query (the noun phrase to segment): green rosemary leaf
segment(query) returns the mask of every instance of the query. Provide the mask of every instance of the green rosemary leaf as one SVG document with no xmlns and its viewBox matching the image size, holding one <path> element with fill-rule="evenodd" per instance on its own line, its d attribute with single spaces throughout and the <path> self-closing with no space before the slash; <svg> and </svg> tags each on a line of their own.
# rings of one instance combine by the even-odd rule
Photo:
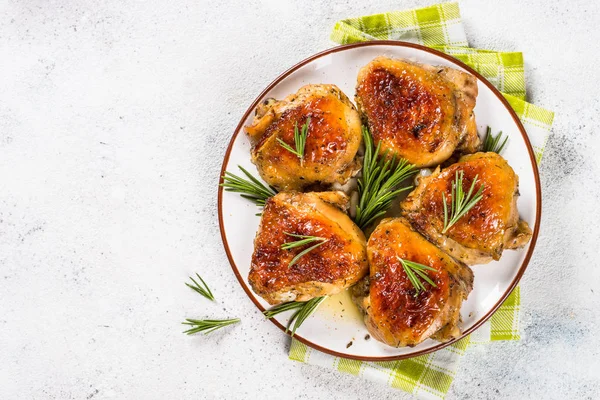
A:
<svg viewBox="0 0 600 400">
<path fill-rule="evenodd" d="M 201 332 L 205 332 L 207 334 L 216 330 L 224 327 L 230 325 L 241 322 L 239 318 L 233 318 L 235 319 L 217 320 L 203 320 L 187 319 L 182 324 L 191 326 L 193 327 L 183 332 L 189 335 Z"/>
<path fill-rule="evenodd" d="M 432 286 L 435 287 L 437 286 L 422 270 L 414 268 L 413 271 L 414 273 L 418 275 L 424 280 Z"/>
<path fill-rule="evenodd" d="M 294 142 L 295 148 L 294 148 L 279 138 L 276 139 L 282 147 L 297 156 L 300 160 L 301 164 L 303 163 L 304 159 L 305 148 L 310 120 L 309 116 L 299 131 L 297 122 L 295 123 L 294 128 Z"/>
<path fill-rule="evenodd" d="M 415 289 L 417 295 L 420 292 L 421 288 L 421 283 L 410 268 L 405 264 L 407 263 L 402 263 L 403 268 L 409 280 Z"/>
<path fill-rule="evenodd" d="M 309 300 L 304 307 L 303 307 L 294 315 L 290 321 L 290 325 L 293 320 L 294 324 L 291 332 L 291 336 L 293 337 L 297 329 L 303 324 L 305 320 L 313 314 L 322 302 L 326 300 L 327 296 L 322 296 Z"/>
<path fill-rule="evenodd" d="M 251 195 L 244 194 L 240 194 L 240 196 L 251 201 L 252 201 L 257 205 L 263 208 L 266 203 L 266 201 L 265 199 L 257 198 Z"/>
<path fill-rule="evenodd" d="M 319 242 L 314 245 L 302 251 L 292 258 L 288 266 L 290 267 L 294 265 L 301 257 L 307 254 L 311 251 L 322 245 L 329 240 L 321 237 L 303 235 L 293 234 L 287 232 L 283 232 L 287 235 L 301 239 L 296 241 L 284 243 L 281 245 L 281 249 L 287 250 L 302 246 L 316 242 Z"/>
<path fill-rule="evenodd" d="M 291 331 L 291 336 L 293 337 L 297 329 L 303 324 L 306 319 L 312 315 L 323 301 L 326 300 L 327 296 L 320 296 L 322 297 L 317 297 L 310 300 L 301 302 L 295 301 L 283 303 L 263 312 L 263 313 L 267 318 L 271 318 L 283 312 L 293 310 L 297 310 L 288 321 L 288 324 L 286 328 L 286 333 Z"/>
<path fill-rule="evenodd" d="M 293 148 L 288 144 L 281 139 L 279 138 L 277 138 L 277 140 L 281 146 L 285 149 L 289 151 L 295 155 L 299 158 L 301 158 L 303 157 L 303 153 L 298 152 L 297 150 Z"/>
<path fill-rule="evenodd" d="M 290 262 L 288 266 L 289 267 L 293 266 L 301 257 L 313 250 L 324 244 L 327 240 L 320 242 L 304 250 L 296 255 Z"/>
<path fill-rule="evenodd" d="M 283 312 L 296 309 L 303 307 L 305 302 L 290 301 L 290 302 L 282 303 L 271 308 L 271 309 L 263 311 L 264 316 L 269 319 Z"/>
<path fill-rule="evenodd" d="M 491 129 L 488 125 L 486 132 L 486 135 L 484 140 L 483 151 L 486 152 L 494 152 L 500 154 L 504 148 L 507 142 L 508 137 L 504 137 L 504 140 L 501 142 L 503 135 L 502 131 L 499 132 L 498 135 L 494 136 L 491 133 Z"/>
<path fill-rule="evenodd" d="M 241 177 L 226 171 L 223 177 L 223 182 L 221 185 L 227 191 L 240 193 L 240 196 L 253 202 L 258 206 L 264 207 L 267 198 L 274 196 L 278 192 L 272 187 L 264 184 L 242 167 L 238 165 L 238 167 L 244 174 L 246 178 Z"/>
<path fill-rule="evenodd" d="M 367 128 L 363 126 L 362 131 L 365 148 L 365 152 L 363 160 L 362 176 L 358 182 L 359 201 L 356 208 L 356 215 L 354 219 L 358 226 L 363 230 L 378 218 L 385 214 L 393 199 L 402 192 L 411 189 L 413 186 L 397 187 L 405 180 L 417 172 L 414 166 L 403 159 L 397 160 L 393 157 L 388 157 L 386 153 L 380 154 L 380 143 L 375 146 L 371 135 Z"/>
<path fill-rule="evenodd" d="M 323 242 L 327 241 L 327 239 L 320 237 L 305 235 L 301 235 L 284 232 L 286 235 L 301 239 L 296 241 L 284 243 L 281 246 L 282 249 L 290 249 L 315 242 L 319 241 Z"/>
<path fill-rule="evenodd" d="M 200 275 L 196 273 L 197 278 L 199 279 L 202 284 L 199 284 L 194 278 L 190 277 L 190 279 L 193 283 L 193 285 L 186 282 L 185 284 L 192 289 L 204 297 L 212 301 L 216 301 L 211 291 L 205 282 L 200 276 Z"/>
<path fill-rule="evenodd" d="M 483 191 L 485 185 L 481 184 L 477 192 L 473 194 L 476 183 L 478 179 L 478 175 L 476 175 L 466 196 L 465 195 L 463 187 L 463 171 L 456 171 L 455 178 L 452 184 L 451 195 L 451 201 L 450 210 L 449 212 L 445 193 L 442 195 L 443 199 L 444 221 L 444 227 L 441 233 L 445 234 L 450 227 L 451 227 L 483 198 Z"/>
<path fill-rule="evenodd" d="M 285 243 L 281 245 L 281 248 L 286 250 L 298 247 L 315 242 L 315 241 L 319 241 L 320 238 L 313 237 L 315 238 L 308 238 L 292 242 Z"/>
<path fill-rule="evenodd" d="M 401 264 L 408 278 L 415 290 L 415 297 L 422 291 L 426 290 L 426 289 L 421 279 L 423 280 L 433 287 L 438 287 L 424 271 L 437 271 L 435 268 L 425 265 L 397 257 Z"/>
</svg>

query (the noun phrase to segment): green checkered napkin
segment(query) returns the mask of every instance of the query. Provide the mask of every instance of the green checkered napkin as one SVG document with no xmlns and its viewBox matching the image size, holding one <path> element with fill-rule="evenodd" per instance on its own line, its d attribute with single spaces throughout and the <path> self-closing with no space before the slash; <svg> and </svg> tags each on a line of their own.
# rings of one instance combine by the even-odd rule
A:
<svg viewBox="0 0 600 400">
<path fill-rule="evenodd" d="M 552 124 L 554 113 L 526 102 L 523 57 L 521 52 L 501 52 L 469 48 L 461 20 L 458 3 L 444 3 L 420 9 L 393 12 L 344 20 L 337 22 L 331 35 L 333 41 L 342 44 L 373 40 L 399 40 L 417 43 L 434 48 L 453 56 L 475 69 L 501 91 L 520 119 L 527 132 L 539 164 Z M 468 345 L 500 340 L 519 340 L 520 290 L 518 286 L 502 305 L 485 324 L 468 337 L 439 351 L 418 357 L 392 362 L 364 362 L 335 357 L 320 352 L 292 339 L 289 357 L 294 360 L 334 369 L 376 381 L 384 382 L 391 386 L 414 394 L 422 398 L 436 399 L 445 397 L 453 380 L 458 364 Z"/>
</svg>

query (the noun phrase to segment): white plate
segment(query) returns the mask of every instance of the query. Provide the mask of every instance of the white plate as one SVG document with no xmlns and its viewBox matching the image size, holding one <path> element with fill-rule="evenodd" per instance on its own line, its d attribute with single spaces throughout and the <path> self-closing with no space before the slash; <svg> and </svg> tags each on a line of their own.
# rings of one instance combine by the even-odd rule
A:
<svg viewBox="0 0 600 400">
<path fill-rule="evenodd" d="M 529 245 L 519 251 L 504 251 L 501 261 L 472 267 L 475 275 L 474 288 L 461 310 L 462 328 L 465 335 L 472 332 L 485 322 L 515 287 L 529 260 L 538 234 L 541 205 L 541 194 L 537 168 L 531 146 L 517 117 L 498 91 L 482 77 L 464 64 L 447 55 L 421 46 L 403 42 L 379 41 L 337 47 L 315 55 L 301 62 L 284 73 L 268 86 L 249 107 L 233 135 L 223 163 L 223 169 L 238 174 L 237 164 L 259 176 L 250 159 L 250 143 L 241 128 L 251 122 L 256 105 L 265 98 L 272 97 L 280 99 L 296 91 L 303 85 L 321 83 L 336 84 L 350 99 L 354 97 L 357 73 L 361 67 L 380 55 L 409 59 L 428 64 L 449 66 L 469 72 L 477 77 L 479 93 L 475 110 L 479 132 L 483 132 L 487 126 L 508 135 L 509 140 L 503 154 L 520 178 L 518 207 L 521 216 L 533 229 L 533 237 Z M 309 346 L 334 355 L 357 359 L 376 361 L 401 359 L 427 353 L 448 345 L 428 339 L 414 348 L 392 348 L 373 339 L 364 340 L 368 332 L 348 294 L 331 297 L 298 330 L 295 337 Z M 269 305 L 253 292 L 247 282 L 255 234 L 259 223 L 256 206 L 235 193 L 223 191 L 219 188 L 219 221 L 224 245 L 232 268 L 249 297 L 262 311 Z M 272 320 L 281 328 L 286 325 L 289 314 L 283 314 Z"/>
</svg>

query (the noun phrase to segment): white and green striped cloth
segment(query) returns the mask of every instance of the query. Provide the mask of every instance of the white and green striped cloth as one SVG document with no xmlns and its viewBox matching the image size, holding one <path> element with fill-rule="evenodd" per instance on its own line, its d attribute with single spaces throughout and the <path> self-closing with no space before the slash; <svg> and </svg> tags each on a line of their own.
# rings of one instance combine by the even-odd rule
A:
<svg viewBox="0 0 600 400">
<path fill-rule="evenodd" d="M 468 46 L 457 3 L 445 3 L 419 9 L 393 12 L 343 20 L 336 23 L 331 36 L 334 42 L 342 44 L 373 40 L 399 40 L 422 44 L 447 53 L 466 63 L 485 77 L 502 92 L 523 123 L 536 155 L 537 163 L 541 161 L 546 141 L 550 133 L 554 113 L 526 102 L 524 67 L 522 53 L 474 49 Z M 311 348 L 293 339 L 288 357 L 295 360 L 337 370 L 381 382 L 423 398 L 432 399 L 444 398 L 453 380 L 461 357 L 470 345 L 502 340 L 519 340 L 520 290 L 518 286 L 502 305 L 482 327 L 468 337 L 437 352 L 405 360 L 389 362 L 365 362 L 330 356 Z"/>
</svg>

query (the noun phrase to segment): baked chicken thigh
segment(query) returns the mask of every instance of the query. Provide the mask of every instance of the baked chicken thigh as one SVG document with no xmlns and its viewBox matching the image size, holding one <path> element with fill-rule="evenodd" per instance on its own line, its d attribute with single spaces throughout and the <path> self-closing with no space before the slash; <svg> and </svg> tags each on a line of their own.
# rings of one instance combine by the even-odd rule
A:
<svg viewBox="0 0 600 400">
<path fill-rule="evenodd" d="M 407 221 L 401 218 L 390 218 L 382 221 L 371 235 L 368 242 L 367 251 L 370 268 L 370 275 L 353 288 L 353 299 L 365 315 L 365 323 L 372 336 L 378 340 L 394 347 L 414 346 L 429 338 L 444 342 L 459 336 L 460 309 L 462 303 L 471 291 L 473 283 L 473 273 L 468 267 L 449 256 L 412 229 Z M 434 285 L 423 281 L 424 289 L 417 291 L 403 267 L 400 259 L 418 263 L 433 269 L 423 271 Z"/>
<path fill-rule="evenodd" d="M 368 273 L 368 266 L 366 254 L 366 240 L 362 232 L 345 213 L 349 204 L 349 198 L 341 192 L 298 193 L 291 192 L 282 192 L 267 200 L 255 240 L 249 277 L 249 282 L 255 292 L 272 305 L 288 301 L 305 301 L 318 296 L 335 294 L 354 284 Z M 315 242 L 287 249 L 285 245 L 307 236 L 320 238 Z M 303 251 L 315 245 L 319 246 L 297 258 Z"/>
<path fill-rule="evenodd" d="M 468 265 L 481 264 L 500 259 L 504 249 L 515 249 L 523 246 L 531 239 L 531 231 L 527 223 L 519 218 L 517 207 L 518 189 L 518 177 L 501 155 L 491 152 L 468 155 L 461 157 L 458 162 L 442 170 L 438 168 L 431 176 L 418 178 L 418 185 L 401 204 L 402 215 L 407 218 L 415 229 L 452 256 Z M 475 205 L 444 233 L 444 195 L 450 205 L 452 185 L 458 173 L 463 173 L 463 191 L 467 193 L 476 177 L 475 190 L 483 186 L 482 199 Z"/>
<path fill-rule="evenodd" d="M 327 187 L 335 183 L 344 184 L 360 168 L 355 156 L 362 142 L 360 117 L 355 108 L 344 93 L 334 85 L 314 84 L 305 86 L 282 100 L 269 99 L 257 107 L 255 117 L 251 125 L 244 127 L 253 145 L 251 152 L 252 159 L 264 181 L 281 191 L 288 190 L 302 190 L 317 186 Z M 302 157 L 289 150 L 286 146 L 296 150 L 295 130 L 300 133 L 306 128 L 306 139 Z"/>
<path fill-rule="evenodd" d="M 389 151 L 389 154 L 404 158 L 418 167 L 435 166 L 450 158 L 454 152 L 469 153 L 476 152 L 480 145 L 473 110 L 478 92 L 476 77 L 449 67 L 424 65 L 405 60 L 378 57 L 361 69 L 358 75 L 356 94 L 356 101 L 359 111 L 366 122 L 376 144 L 380 142 L 382 151 Z"/>
</svg>

